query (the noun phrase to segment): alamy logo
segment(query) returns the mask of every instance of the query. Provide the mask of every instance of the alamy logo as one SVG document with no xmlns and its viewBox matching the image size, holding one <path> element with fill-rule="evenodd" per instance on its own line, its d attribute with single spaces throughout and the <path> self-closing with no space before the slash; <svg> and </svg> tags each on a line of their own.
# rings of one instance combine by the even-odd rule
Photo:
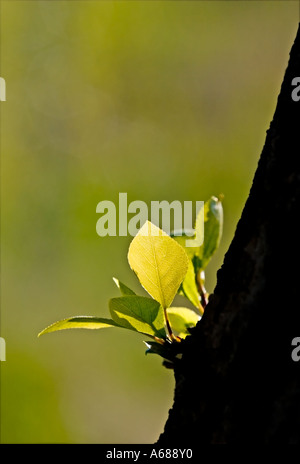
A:
<svg viewBox="0 0 300 464">
<path fill-rule="evenodd" d="M 96 226 L 97 233 L 100 237 L 111 236 L 125 236 L 129 235 L 133 237 L 137 235 L 144 223 L 148 220 L 168 234 L 172 231 L 177 235 L 182 235 L 184 229 L 184 235 L 192 238 L 187 238 L 185 242 L 187 247 L 198 247 L 202 245 L 204 240 L 204 201 L 196 201 L 195 211 L 193 211 L 193 201 L 184 201 L 182 205 L 181 201 L 175 200 L 170 203 L 166 200 L 160 201 L 151 201 L 150 210 L 150 216 L 147 204 L 143 201 L 139 200 L 133 201 L 128 204 L 127 197 L 127 193 L 119 193 L 118 214 L 116 205 L 112 201 L 106 200 L 102 201 L 97 204 L 96 210 L 101 216 L 98 220 Z M 193 217 L 197 217 L 197 224 L 196 231 L 194 230 Z"/>
<path fill-rule="evenodd" d="M 4 78 L 0 77 L 0 101 L 6 101 L 6 83 Z"/>
<path fill-rule="evenodd" d="M 6 361 L 6 346 L 5 339 L 1 337 L 0 338 L 0 361 Z"/>
<path fill-rule="evenodd" d="M 291 355 L 293 361 L 296 362 L 300 361 L 300 337 L 294 337 L 291 344 L 296 348 L 293 348 Z"/>
</svg>

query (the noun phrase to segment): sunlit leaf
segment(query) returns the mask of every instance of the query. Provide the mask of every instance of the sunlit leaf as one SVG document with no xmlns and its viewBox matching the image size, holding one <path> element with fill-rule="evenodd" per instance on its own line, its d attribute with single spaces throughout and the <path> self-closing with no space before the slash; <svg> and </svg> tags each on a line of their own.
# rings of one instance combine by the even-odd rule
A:
<svg viewBox="0 0 300 464">
<path fill-rule="evenodd" d="M 149 294 L 165 308 L 170 306 L 188 270 L 188 256 L 182 247 L 168 235 L 150 222 L 147 221 L 133 240 L 130 245 L 128 255 L 128 259 L 130 266 L 137 276 L 141 284 Z"/>
<path fill-rule="evenodd" d="M 201 318 L 201 317 L 192 310 L 188 308 L 182 307 L 172 307 L 167 309 L 169 320 L 173 331 L 181 338 L 185 338 L 189 333 L 189 328 L 194 327 Z"/>
<path fill-rule="evenodd" d="M 91 316 L 76 316 L 61 320 L 52 324 L 39 333 L 38 336 L 40 336 L 44 334 L 61 330 L 70 329 L 100 329 L 110 327 L 121 327 L 116 322 L 111 319 L 95 317 Z"/>
<path fill-rule="evenodd" d="M 112 319 L 119 325 L 123 326 L 125 328 L 160 338 L 164 338 L 166 335 L 164 327 L 164 317 L 163 310 L 159 302 L 147 297 L 132 295 L 134 296 L 125 296 L 117 298 L 112 298 L 109 302 L 109 307 Z"/>
</svg>

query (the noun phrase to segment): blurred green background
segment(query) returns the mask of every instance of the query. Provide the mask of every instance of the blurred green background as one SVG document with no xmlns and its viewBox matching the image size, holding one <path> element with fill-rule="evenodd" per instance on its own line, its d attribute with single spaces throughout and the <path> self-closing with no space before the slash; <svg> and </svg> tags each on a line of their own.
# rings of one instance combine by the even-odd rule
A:
<svg viewBox="0 0 300 464">
<path fill-rule="evenodd" d="M 248 193 L 273 112 L 298 22 L 298 2 L 259 2 L 77 1 L 1 1 L 1 74 L 7 84 L 7 101 L 1 104 L 2 224 L 1 335 L 6 339 L 7 361 L 1 363 L 1 443 L 154 443 L 162 431 L 173 400 L 173 372 L 162 367 L 160 358 L 146 355 L 141 335 L 116 329 L 54 333 L 38 339 L 37 335 L 44 327 L 61 318 L 80 314 L 108 316 L 108 298 L 118 295 L 113 276 L 139 291 L 139 285 L 127 262 L 127 251 L 131 237 L 99 237 L 96 233 L 96 204 L 102 200 L 117 201 L 119 192 L 128 192 L 128 200 L 194 200 L 205 200 L 212 194 L 224 193 L 225 224 L 222 244 L 207 270 L 207 288 L 213 290 L 218 270 L 231 240 Z"/>
</svg>

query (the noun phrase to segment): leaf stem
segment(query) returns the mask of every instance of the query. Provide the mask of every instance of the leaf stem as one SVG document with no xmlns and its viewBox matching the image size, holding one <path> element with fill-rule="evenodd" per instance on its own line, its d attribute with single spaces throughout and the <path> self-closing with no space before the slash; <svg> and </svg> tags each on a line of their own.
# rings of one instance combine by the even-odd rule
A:
<svg viewBox="0 0 300 464">
<path fill-rule="evenodd" d="M 162 308 L 164 309 L 164 313 L 165 319 L 167 330 L 167 334 L 169 337 L 171 341 L 178 341 L 180 340 L 178 336 L 177 338 L 173 333 L 170 323 L 166 308 Z"/>
<path fill-rule="evenodd" d="M 204 280 L 205 279 L 201 277 L 201 273 L 204 271 L 199 271 L 196 276 L 196 283 L 197 287 L 200 297 L 202 308 L 204 310 L 208 303 L 208 299 L 206 290 L 203 284 Z M 201 311 L 203 315 L 203 313 L 205 311 Z"/>
</svg>

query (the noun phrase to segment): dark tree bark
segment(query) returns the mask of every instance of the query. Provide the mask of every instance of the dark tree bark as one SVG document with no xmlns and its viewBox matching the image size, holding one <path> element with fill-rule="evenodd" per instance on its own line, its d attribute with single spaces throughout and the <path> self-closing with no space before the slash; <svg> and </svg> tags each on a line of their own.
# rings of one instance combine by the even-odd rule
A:
<svg viewBox="0 0 300 464">
<path fill-rule="evenodd" d="M 264 444 L 280 443 L 300 444 L 300 363 L 292 360 L 292 339 L 300 336 L 300 126 L 300 102 L 292 101 L 292 79 L 300 76 L 300 30 L 298 30 L 282 85 L 273 120 L 267 133 L 265 143 L 249 195 L 222 267 L 218 272 L 216 288 L 210 298 L 203 317 L 190 337 L 184 342 L 182 359 L 175 367 L 176 385 L 174 403 L 164 430 L 158 441 L 158 445 L 175 444 L 257 443 Z"/>
</svg>

